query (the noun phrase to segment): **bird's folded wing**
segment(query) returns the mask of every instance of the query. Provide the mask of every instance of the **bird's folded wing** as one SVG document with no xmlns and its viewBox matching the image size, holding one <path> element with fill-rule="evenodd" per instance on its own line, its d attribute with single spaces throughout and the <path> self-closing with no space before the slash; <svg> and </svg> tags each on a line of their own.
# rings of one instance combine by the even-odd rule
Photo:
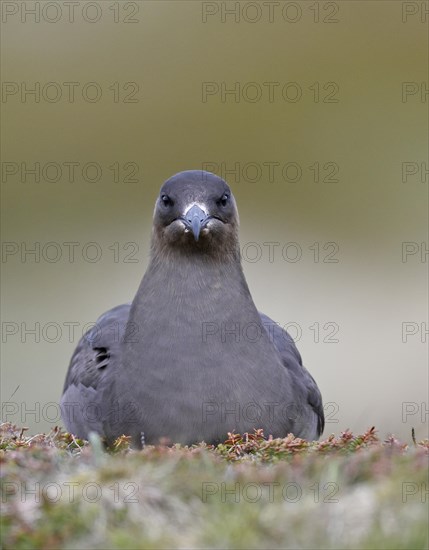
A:
<svg viewBox="0 0 429 550">
<path fill-rule="evenodd" d="M 301 356 L 292 338 L 287 331 L 263 313 L 259 312 L 263 326 L 265 327 L 281 358 L 283 364 L 291 373 L 296 386 L 295 390 L 295 394 L 300 393 L 306 398 L 306 402 L 310 405 L 314 413 L 317 427 L 317 436 L 321 435 L 324 429 L 324 414 L 321 394 L 314 379 L 308 371 L 303 365 Z"/>
<path fill-rule="evenodd" d="M 64 386 L 61 402 L 62 416 L 67 429 L 82 438 L 88 438 L 89 432 L 94 431 L 104 436 L 103 423 L 110 412 L 105 407 L 112 406 L 115 397 L 109 394 L 114 379 L 113 372 L 118 366 L 120 354 L 120 343 L 126 328 L 131 304 L 123 304 L 112 309 L 101 316 L 90 330 L 82 336 L 71 359 Z"/>
</svg>

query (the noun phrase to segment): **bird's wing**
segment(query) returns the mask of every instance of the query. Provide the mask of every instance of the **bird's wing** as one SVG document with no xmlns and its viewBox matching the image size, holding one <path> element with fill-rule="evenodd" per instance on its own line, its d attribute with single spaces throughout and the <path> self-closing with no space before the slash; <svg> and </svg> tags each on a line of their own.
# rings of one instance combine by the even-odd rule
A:
<svg viewBox="0 0 429 550">
<path fill-rule="evenodd" d="M 71 359 L 64 386 L 61 402 L 62 416 L 67 429 L 79 437 L 87 439 L 91 430 L 100 435 L 104 436 L 103 424 L 110 414 L 114 413 L 114 374 L 118 366 L 120 354 L 120 343 L 126 328 L 131 304 L 123 304 L 112 309 L 101 316 L 90 330 L 82 336 Z"/>
<path fill-rule="evenodd" d="M 318 437 L 323 433 L 325 423 L 322 399 L 319 389 L 314 379 L 302 363 L 302 359 L 293 339 L 284 329 L 263 313 L 259 312 L 263 325 L 266 329 L 280 356 L 283 364 L 289 371 L 295 384 L 295 393 L 298 393 L 306 399 L 306 402 L 310 407 L 314 417 L 315 431 L 314 437 Z M 304 420 L 305 414 L 302 415 Z"/>
</svg>

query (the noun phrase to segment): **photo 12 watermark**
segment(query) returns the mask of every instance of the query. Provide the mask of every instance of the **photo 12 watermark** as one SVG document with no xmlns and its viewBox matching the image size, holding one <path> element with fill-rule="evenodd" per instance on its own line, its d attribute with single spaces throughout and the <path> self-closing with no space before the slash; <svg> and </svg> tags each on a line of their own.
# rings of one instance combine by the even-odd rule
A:
<svg viewBox="0 0 429 550">
<path fill-rule="evenodd" d="M 207 320 L 202 322 L 201 329 L 201 339 L 203 343 L 209 343 L 215 341 L 222 343 L 234 343 L 245 342 L 250 344 L 259 342 L 263 339 L 268 338 L 272 342 L 299 342 L 304 336 L 311 339 L 314 344 L 336 344 L 340 343 L 339 335 L 340 331 L 340 326 L 337 322 L 333 321 L 322 322 L 316 321 L 304 326 L 296 321 L 290 321 L 282 325 L 272 322 L 242 322 L 233 320 L 226 322 L 220 322 Z"/>
<path fill-rule="evenodd" d="M 1 166 L 1 183 L 17 184 L 46 183 L 87 183 L 92 184 L 100 182 L 107 183 L 140 183 L 139 173 L 140 169 L 138 162 L 133 161 L 122 162 L 116 161 L 106 164 L 98 161 L 90 160 L 83 162 L 74 160 L 49 161 L 2 161 Z"/>
<path fill-rule="evenodd" d="M 202 402 L 201 418 L 203 424 L 214 422 L 221 425 L 225 425 L 225 430 L 233 429 L 233 426 L 243 422 L 250 422 L 255 423 L 255 426 L 265 423 L 270 423 L 277 421 L 288 423 L 300 420 L 302 418 L 308 417 L 307 407 L 302 407 L 301 403 L 259 402 L 254 401 L 244 402 L 237 402 L 215 401 L 214 400 Z M 325 424 L 336 424 L 340 421 L 336 416 L 340 409 L 339 405 L 334 402 L 328 402 L 323 404 L 323 410 L 325 417 Z"/>
<path fill-rule="evenodd" d="M 1 19 L 3 24 L 11 23 L 30 24 L 80 23 L 95 24 L 105 21 L 111 23 L 135 24 L 142 20 L 141 15 L 142 1 L 118 1 L 114 2 L 104 1 L 79 1 L 75 0 L 61 1 L 46 0 L 38 1 L 25 0 L 27 1 L 1 1 Z"/>
<path fill-rule="evenodd" d="M 139 495 L 144 489 L 134 482 L 129 481 L 115 482 L 110 485 L 105 485 L 92 481 L 83 482 L 79 481 L 44 482 L 14 481 L 3 480 L 1 485 L 2 503 L 7 504 L 11 501 L 19 500 L 24 503 L 46 503 L 51 504 L 60 502 L 65 503 L 73 503 L 83 501 L 87 503 L 97 503 L 104 499 L 110 500 L 117 504 L 122 503 L 127 505 L 139 503 Z"/>
<path fill-rule="evenodd" d="M 294 1 L 267 1 L 202 1 L 201 6 L 201 21 L 205 24 L 215 23 L 231 24 L 283 23 L 295 24 L 300 22 L 307 23 L 314 23 L 335 24 L 340 22 L 340 3 L 332 1 L 298 2 Z"/>
<path fill-rule="evenodd" d="M 138 263 L 142 260 L 138 258 L 139 246 L 137 242 L 127 242 L 99 243 L 95 241 L 80 242 L 78 241 L 65 241 L 61 242 L 51 241 L 44 242 L 36 241 L 29 242 L 19 241 L 3 241 L 1 249 L 1 263 L 10 263 L 35 264 L 46 263 L 50 264 L 63 263 L 67 263 L 71 264 L 80 262 L 94 264 L 105 261 L 111 263 Z"/>
<path fill-rule="evenodd" d="M 270 104 L 275 103 L 295 104 L 302 101 L 317 104 L 321 103 L 326 104 L 336 104 L 340 102 L 340 87 L 338 83 L 334 81 L 320 82 L 311 82 L 307 83 L 294 81 L 288 82 L 271 81 L 261 82 L 250 81 L 244 82 L 206 81 L 201 83 L 201 99 L 203 104 L 224 103 L 247 103 L 251 104 L 261 102 Z"/>
<path fill-rule="evenodd" d="M 305 500 L 310 500 L 315 503 L 320 503 L 335 504 L 339 502 L 338 496 L 340 491 L 339 484 L 335 482 L 330 482 L 322 483 L 316 482 L 306 485 L 296 482 L 289 482 L 285 483 L 275 482 L 236 482 L 234 483 L 203 481 L 201 491 L 201 499 L 203 503 L 216 500 L 222 503 L 230 502 L 239 503 L 243 502 L 250 503 L 264 502 L 269 503 L 281 501 L 288 503 L 295 503 Z"/>
<path fill-rule="evenodd" d="M 103 83 L 95 81 L 84 82 L 74 81 L 65 81 L 61 82 L 55 81 L 42 82 L 38 81 L 3 81 L 1 88 L 1 101 L 6 104 L 21 103 L 32 103 L 37 104 L 41 103 L 56 104 L 60 102 L 72 104 L 82 102 L 92 104 L 102 102 L 115 103 L 134 104 L 139 103 L 141 93 L 140 84 L 134 81 Z"/>
<path fill-rule="evenodd" d="M 340 167 L 336 161 L 312 161 L 304 163 L 293 161 L 287 161 L 267 160 L 260 162 L 251 161 L 245 162 L 206 161 L 202 163 L 202 170 L 214 173 L 224 179 L 236 183 L 256 183 L 260 182 L 279 183 L 294 183 L 301 182 L 324 183 L 340 183 L 339 175 Z"/>
<path fill-rule="evenodd" d="M 1 324 L 3 344 L 19 342 L 23 344 L 45 342 L 53 345 L 60 342 L 77 343 L 82 337 L 94 351 L 103 350 L 107 342 L 111 345 L 118 343 L 138 343 L 141 332 L 139 324 L 131 321 L 121 323 L 116 320 L 105 321 L 102 316 L 98 322 L 64 321 L 47 321 L 43 322 L 37 321 L 3 321 Z"/>
<path fill-rule="evenodd" d="M 130 424 L 139 424 L 140 420 L 139 413 L 140 408 L 137 402 L 130 400 L 125 400 L 122 402 L 114 401 L 107 406 L 99 401 L 80 401 L 64 400 L 60 403 L 54 401 L 46 402 L 13 401 L 9 400 L 1 403 L 1 418 L 2 422 L 20 423 L 24 424 L 32 422 L 33 424 L 46 423 L 56 426 L 61 423 L 63 417 L 67 418 L 70 423 L 80 423 L 85 422 L 86 425 L 93 426 L 94 431 L 97 431 L 97 426 L 103 421 L 107 421 L 112 425 L 125 421 Z"/>
</svg>

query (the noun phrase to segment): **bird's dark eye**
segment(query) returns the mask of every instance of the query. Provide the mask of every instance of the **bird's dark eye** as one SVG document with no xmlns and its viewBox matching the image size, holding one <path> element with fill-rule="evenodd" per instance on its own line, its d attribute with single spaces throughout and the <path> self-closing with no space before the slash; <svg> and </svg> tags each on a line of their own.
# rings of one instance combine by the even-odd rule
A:
<svg viewBox="0 0 429 550">
<path fill-rule="evenodd" d="M 168 207 L 173 205 L 173 201 L 171 200 L 169 196 L 164 194 L 164 195 L 161 196 L 161 200 L 164 206 Z"/>
<path fill-rule="evenodd" d="M 225 193 L 220 200 L 220 204 L 225 207 L 227 204 L 229 199 L 229 195 L 226 193 Z"/>
</svg>

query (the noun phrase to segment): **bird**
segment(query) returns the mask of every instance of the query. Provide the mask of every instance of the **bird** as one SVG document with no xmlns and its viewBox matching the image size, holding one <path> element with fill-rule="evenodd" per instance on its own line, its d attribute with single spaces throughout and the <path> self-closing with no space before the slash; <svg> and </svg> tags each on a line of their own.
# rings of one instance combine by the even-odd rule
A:
<svg viewBox="0 0 429 550">
<path fill-rule="evenodd" d="M 63 421 L 68 431 L 86 440 L 93 431 L 110 444 L 122 435 L 129 436 L 132 446 L 137 448 L 162 442 L 190 445 L 202 442 L 217 444 L 225 440 L 229 433 L 249 433 L 261 428 L 265 436 L 284 437 L 290 433 L 307 440 L 317 440 L 325 429 L 322 396 L 314 379 L 303 364 L 301 356 L 291 336 L 279 325 L 256 308 L 243 272 L 240 255 L 238 210 L 233 193 L 224 178 L 203 170 L 188 170 L 175 174 L 163 183 L 155 204 L 148 266 L 133 301 L 116 307 L 103 314 L 89 331 L 82 336 L 71 358 L 60 404 Z"/>
</svg>

